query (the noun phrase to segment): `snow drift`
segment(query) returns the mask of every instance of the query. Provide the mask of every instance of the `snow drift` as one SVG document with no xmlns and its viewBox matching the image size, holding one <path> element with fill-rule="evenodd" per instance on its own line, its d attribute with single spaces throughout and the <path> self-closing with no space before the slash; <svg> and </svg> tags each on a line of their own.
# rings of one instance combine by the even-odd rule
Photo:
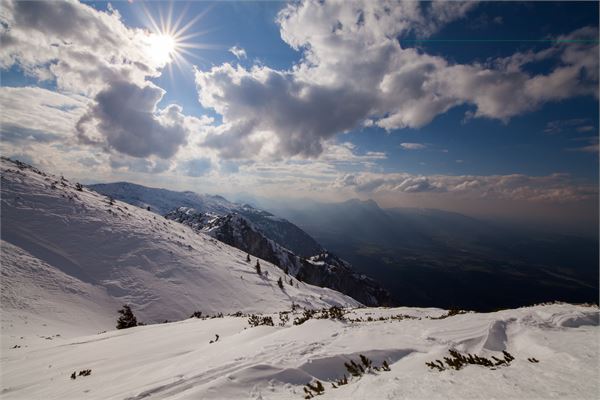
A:
<svg viewBox="0 0 600 400">
<path fill-rule="evenodd" d="M 246 317 L 230 317 L 201 320 L 195 319 L 110 332 L 73 339 L 58 337 L 36 344 L 27 344 L 39 327 L 33 326 L 20 336 L 3 338 L 7 345 L 17 344 L 23 347 L 2 351 L 2 399 L 304 399 L 303 386 L 318 379 L 326 390 L 319 399 L 446 399 L 482 398 L 513 399 L 552 398 L 597 399 L 600 388 L 598 378 L 598 308 L 562 304 L 553 304 L 485 314 L 470 313 L 435 319 L 445 314 L 444 310 L 407 308 L 385 309 L 359 309 L 347 312 L 345 320 L 311 319 L 301 325 L 293 325 L 290 321 L 280 327 L 277 315 L 272 315 L 276 325 L 250 328 Z M 487 357 L 502 356 L 501 348 L 508 350 L 515 358 L 509 366 L 492 369 L 476 365 L 469 365 L 460 370 L 433 371 L 424 364 L 447 356 L 450 348 Z M 385 359 L 390 366 L 390 372 L 376 371 L 348 379 L 348 384 L 335 389 L 331 384 L 348 372 L 343 363 L 359 359 L 361 353 L 379 366 Z M 91 375 L 70 379 L 71 373 L 91 368 Z M 579 321 L 579 327 L 565 327 L 563 321 Z M 532 363 L 527 358 L 535 358 L 540 363 Z M 211 343 L 217 333 L 220 339 Z"/>
</svg>

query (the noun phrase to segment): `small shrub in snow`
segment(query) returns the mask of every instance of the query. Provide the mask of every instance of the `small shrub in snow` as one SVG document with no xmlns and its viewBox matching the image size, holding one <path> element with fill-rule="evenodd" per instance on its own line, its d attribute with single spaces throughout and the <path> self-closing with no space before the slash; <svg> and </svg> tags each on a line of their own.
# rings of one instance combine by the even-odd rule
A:
<svg viewBox="0 0 600 400">
<path fill-rule="evenodd" d="M 345 362 L 344 365 L 351 376 L 358 377 L 362 376 L 363 374 L 368 373 L 375 371 L 389 371 L 391 370 L 387 361 L 385 359 L 380 367 L 373 366 L 372 360 L 365 356 L 360 353 L 360 362 L 358 363 L 351 359 L 350 362 Z"/>
<path fill-rule="evenodd" d="M 281 290 L 282 289 L 283 291 L 284 285 L 283 287 L 283 282 L 281 277 L 280 276 L 277 282 L 277 283 Z"/>
<path fill-rule="evenodd" d="M 351 375 L 352 376 L 358 377 L 362 376 L 365 372 L 364 367 L 359 364 L 357 364 L 354 360 L 350 360 L 350 362 L 345 362 L 344 364 L 347 370 Z"/>
<path fill-rule="evenodd" d="M 83 187 L 80 183 L 76 183 L 75 185 L 75 189 L 78 191 L 83 191 Z"/>
<path fill-rule="evenodd" d="M 248 322 L 252 328 L 253 327 L 254 327 L 262 325 L 270 326 L 274 326 L 273 322 L 272 317 L 268 316 L 261 316 L 253 314 L 249 316 Z"/>
<path fill-rule="evenodd" d="M 532 363 L 539 363 L 539 360 L 538 360 L 534 358 L 528 358 L 528 361 Z"/>
<path fill-rule="evenodd" d="M 76 376 L 87 376 L 91 375 L 91 369 L 83 369 L 85 370 L 80 370 L 78 374 L 77 373 L 75 370 L 70 376 L 70 379 L 74 380 L 78 377 Z"/>
<path fill-rule="evenodd" d="M 335 383 L 332 383 L 332 387 L 335 388 L 348 384 L 348 381 L 346 375 L 344 374 L 342 378 L 338 379 Z M 336 385 L 337 383 L 337 387 Z"/>
<path fill-rule="evenodd" d="M 255 267 L 257 274 L 261 275 L 262 272 L 261 269 L 260 263 L 258 259 L 257 260 Z"/>
<path fill-rule="evenodd" d="M 300 325 L 312 318 L 315 314 L 316 310 L 315 310 L 308 309 L 304 310 L 303 315 L 294 319 L 293 324 L 296 325 Z"/>
<path fill-rule="evenodd" d="M 281 326 L 285 326 L 289 320 L 289 313 L 287 312 L 279 312 L 279 317 L 280 321 L 279 325 Z"/>
<path fill-rule="evenodd" d="M 118 318 L 116 328 L 119 329 L 124 329 L 133 327 L 137 326 L 137 320 L 133 313 L 131 309 L 128 305 L 124 305 L 123 308 L 118 311 L 121 316 Z"/>
<path fill-rule="evenodd" d="M 372 367 L 372 361 L 365 356 L 361 354 L 359 356 L 362 364 L 363 364 L 366 370 L 370 370 Z"/>
<path fill-rule="evenodd" d="M 388 360 L 384 360 L 381 367 L 382 370 L 387 372 L 391 371 L 391 370 L 387 361 Z"/>
<path fill-rule="evenodd" d="M 202 312 L 200 311 L 196 311 L 189 317 L 192 318 L 202 318 Z"/>
<path fill-rule="evenodd" d="M 321 382 L 317 380 L 314 385 L 310 383 L 309 383 L 305 385 L 304 389 L 305 394 L 306 392 L 305 399 L 310 399 L 314 397 L 314 395 L 319 395 L 323 394 L 325 389 L 324 388 Z"/>
<path fill-rule="evenodd" d="M 435 320 L 439 319 L 443 319 L 457 315 L 466 314 L 467 312 L 466 310 L 454 309 L 450 309 L 447 313 L 438 317 L 432 317 L 430 318 Z"/>
<path fill-rule="evenodd" d="M 215 339 L 210 341 L 209 344 L 212 344 L 218 341 L 219 340 L 219 336 L 218 334 L 214 335 L 216 336 Z"/>
<path fill-rule="evenodd" d="M 251 262 L 251 259 L 249 253 L 248 253 L 246 258 L 246 262 Z"/>
<path fill-rule="evenodd" d="M 344 312 L 342 308 L 337 306 L 332 306 L 327 310 L 326 314 L 327 314 L 326 318 L 333 319 L 343 320 L 344 318 Z"/>
<path fill-rule="evenodd" d="M 485 357 L 474 355 L 468 353 L 466 356 L 453 349 L 449 349 L 450 357 L 444 357 L 444 362 L 437 360 L 430 362 L 426 362 L 426 365 L 432 369 L 437 369 L 438 371 L 442 371 L 446 369 L 451 369 L 460 370 L 465 366 L 470 364 L 473 365 L 479 365 L 493 369 L 502 366 L 507 366 L 515 359 L 512 355 L 506 351 L 503 351 L 503 360 L 493 356 L 489 359 Z M 447 368 L 444 364 L 445 361 Z"/>
</svg>

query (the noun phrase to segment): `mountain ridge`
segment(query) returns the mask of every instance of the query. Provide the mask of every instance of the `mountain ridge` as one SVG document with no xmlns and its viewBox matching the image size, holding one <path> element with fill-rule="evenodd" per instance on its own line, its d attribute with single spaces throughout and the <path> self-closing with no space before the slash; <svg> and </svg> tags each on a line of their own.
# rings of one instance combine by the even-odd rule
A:
<svg viewBox="0 0 600 400">
<path fill-rule="evenodd" d="M 288 274 L 308 283 L 322 287 L 327 287 L 346 294 L 368 306 L 391 305 L 390 295 L 378 285 L 375 281 L 355 272 L 349 264 L 324 250 L 319 253 L 307 258 L 298 256 L 275 241 L 266 237 L 248 218 L 240 214 L 232 213 L 222 216 L 206 213 L 200 213 L 193 209 L 181 207 L 166 214 L 165 218 L 173 220 L 189 226 L 199 232 L 204 232 L 221 241 L 253 255 L 269 261 L 283 270 Z"/>
<path fill-rule="evenodd" d="M 116 319 L 117 306 L 129 303 L 143 322 L 157 322 L 185 318 L 196 310 L 207 314 L 235 312 L 259 312 L 289 309 L 292 303 L 309 307 L 324 307 L 334 305 L 360 305 L 356 300 L 329 289 L 316 287 L 293 279 L 297 285 L 278 288 L 277 279 L 286 276 L 280 269 L 265 260 L 261 260 L 262 269 L 268 276 L 257 274 L 252 263 L 246 263 L 246 253 L 183 225 L 163 218 L 144 209 L 112 199 L 64 179 L 51 175 L 25 164 L 2 158 L 1 217 L 3 281 L 2 302 L 3 319 L 16 326 L 23 323 L 22 315 L 40 319 L 61 315 L 64 323 L 87 317 L 100 322 L 89 329 L 110 328 L 106 322 Z M 20 262 L 35 266 L 52 283 L 48 286 L 37 280 L 35 270 L 19 268 Z M 68 312 L 63 312 L 51 301 L 43 299 L 62 299 L 60 303 L 69 304 Z M 18 297 L 23 293 L 33 293 L 28 297 Z M 103 307 L 87 307 L 91 302 Z M 11 290 L 5 290 L 5 283 Z"/>
</svg>

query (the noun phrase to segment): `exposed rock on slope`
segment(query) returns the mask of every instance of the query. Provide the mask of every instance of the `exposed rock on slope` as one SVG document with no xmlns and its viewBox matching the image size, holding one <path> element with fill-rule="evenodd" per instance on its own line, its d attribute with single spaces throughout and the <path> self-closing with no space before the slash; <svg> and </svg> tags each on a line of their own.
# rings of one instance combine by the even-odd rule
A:
<svg viewBox="0 0 600 400">
<path fill-rule="evenodd" d="M 200 213 L 193 209 L 181 207 L 167 214 L 166 218 L 188 225 L 197 231 L 206 233 L 217 239 L 248 253 L 269 261 L 291 275 L 311 284 L 336 290 L 346 294 L 366 305 L 386 305 L 390 303 L 389 294 L 374 281 L 363 275 L 355 273 L 348 264 L 335 256 L 323 251 L 317 255 L 307 258 L 300 257 L 264 235 L 259 227 L 244 216 L 236 213 L 231 213 L 224 216 L 220 216 L 208 213 Z"/>
</svg>

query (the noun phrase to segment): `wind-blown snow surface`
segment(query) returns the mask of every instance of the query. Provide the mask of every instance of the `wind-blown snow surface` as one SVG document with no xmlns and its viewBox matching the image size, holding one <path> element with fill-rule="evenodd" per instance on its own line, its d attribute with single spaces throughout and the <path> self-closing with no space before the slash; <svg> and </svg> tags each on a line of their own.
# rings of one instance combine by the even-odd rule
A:
<svg viewBox="0 0 600 400">
<path fill-rule="evenodd" d="M 158 322 L 183 319 L 197 310 L 207 314 L 241 312 L 273 312 L 290 308 L 292 303 L 312 307 L 324 307 L 332 305 L 357 306 L 359 302 L 332 290 L 309 285 L 293 280 L 298 287 L 286 284 L 283 290 L 278 287 L 277 280 L 280 276 L 290 279 L 278 268 L 261 259 L 263 275 L 257 275 L 254 266 L 256 261 L 246 262 L 246 254 L 178 223 L 167 220 L 146 210 L 117 201 L 110 205 L 108 198 L 84 187 L 80 192 L 75 184 L 25 165 L 2 159 L 1 212 L 1 277 L 2 335 L 18 332 L 27 324 L 45 323 L 52 334 L 70 335 L 96 332 L 114 328 L 118 310 L 122 304 L 129 304 L 138 318 L 145 322 Z M 62 329 L 72 325 L 75 329 Z"/>
<path fill-rule="evenodd" d="M 441 319 L 429 319 L 443 314 L 443 310 L 406 308 L 386 309 L 357 309 L 345 316 L 364 319 L 403 314 L 417 319 L 359 322 L 313 319 L 299 325 L 249 327 L 245 317 L 229 317 L 203 320 L 191 319 L 167 324 L 139 327 L 71 339 L 56 338 L 34 346 L 5 350 L 2 359 L 2 399 L 303 399 L 302 385 L 317 379 L 324 383 L 325 392 L 321 399 L 428 399 L 491 398 L 547 399 L 552 398 L 597 399 L 600 390 L 598 376 L 598 308 L 564 304 L 553 304 L 485 314 L 470 313 Z M 445 357 L 449 348 L 489 357 L 508 351 L 516 358 L 510 365 L 493 370 L 482 366 L 468 365 L 460 370 L 431 371 L 424 363 Z M 358 357 L 363 353 L 377 365 L 387 359 L 392 371 L 373 373 L 350 379 L 348 384 L 334 390 L 330 383 L 345 374 L 344 362 Z M 91 368 L 92 375 L 71 380 L 70 373 Z M 12 345 L 24 342 L 17 337 L 4 338 Z M 535 357 L 540 363 L 528 362 L 529 357 Z M 217 333 L 220 340 L 211 343 Z M 33 327 L 27 334 L 36 334 Z"/>
</svg>

